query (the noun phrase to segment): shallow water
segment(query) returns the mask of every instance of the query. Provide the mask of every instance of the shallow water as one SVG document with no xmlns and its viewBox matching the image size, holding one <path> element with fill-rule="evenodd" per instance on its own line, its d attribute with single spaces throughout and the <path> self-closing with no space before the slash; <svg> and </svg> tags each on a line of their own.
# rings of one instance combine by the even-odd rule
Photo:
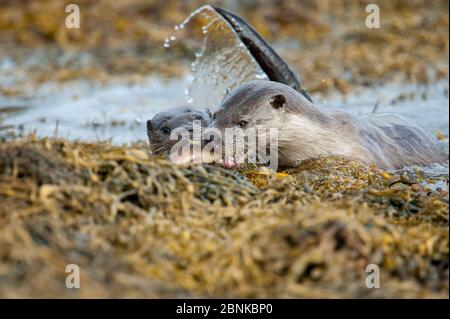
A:
<svg viewBox="0 0 450 319">
<path fill-rule="evenodd" d="M 416 123 L 435 136 L 438 131 L 444 134 L 448 137 L 449 129 L 449 112 L 448 105 L 449 101 L 448 92 L 448 81 L 442 81 L 426 87 L 421 85 L 405 84 L 392 84 L 380 87 L 366 89 L 360 92 L 350 94 L 345 98 L 338 94 L 332 95 L 326 99 L 319 100 L 319 103 L 326 107 L 339 108 L 355 115 L 375 113 L 397 113 Z"/>
<path fill-rule="evenodd" d="M 94 83 L 85 81 L 76 81 L 64 84 L 54 83 L 48 83 L 23 96 L 15 97 L 0 96 L 0 110 L 6 108 L 17 108 L 18 112 L 7 112 L 2 125 L 11 125 L 25 134 L 35 131 L 38 136 L 57 136 L 73 140 L 95 141 L 110 140 L 115 144 L 124 144 L 146 139 L 145 121 L 158 112 L 186 102 L 184 93 L 185 81 L 175 80 L 165 83 L 157 77 L 151 77 L 136 84 L 128 84 L 118 80 L 113 80 L 107 84 Z"/>
<path fill-rule="evenodd" d="M 33 132 L 42 137 L 55 136 L 66 138 L 71 140 L 98 141 L 110 140 L 113 144 L 128 144 L 140 141 L 147 141 L 145 121 L 158 112 L 186 103 L 185 87 L 189 84 L 189 79 L 179 79 L 166 82 L 152 75 L 139 83 L 129 84 L 117 79 L 107 84 L 94 83 L 86 81 L 75 81 L 63 84 L 57 83 L 48 83 L 22 96 L 7 97 L 0 95 L 0 116 L 3 112 L 3 121 L 0 125 L 25 134 Z M 441 82 L 427 88 L 419 88 L 413 85 L 392 85 L 365 90 L 345 97 L 335 93 L 328 97 L 312 96 L 322 108 L 339 108 L 353 114 L 367 114 L 373 112 L 375 104 L 379 101 L 375 112 L 396 112 L 417 123 L 431 133 L 441 132 L 448 136 L 449 132 L 449 115 L 447 90 L 449 83 Z M 448 165 L 432 165 L 428 167 L 414 168 L 421 171 L 425 177 L 434 179 L 433 183 L 425 183 L 432 189 L 448 189 Z M 420 92 L 413 99 L 392 103 L 400 95 L 407 95 L 412 92 Z M 426 92 L 427 98 L 422 99 L 422 92 Z"/>
<path fill-rule="evenodd" d="M 47 83 L 21 96 L 0 96 L 0 110 L 4 117 L 2 125 L 11 126 L 25 133 L 36 131 L 38 136 L 53 136 L 56 132 L 59 137 L 89 141 L 110 140 L 115 144 L 130 143 L 146 139 L 145 121 L 160 111 L 187 103 L 184 91 L 188 83 L 188 79 L 179 79 L 165 82 L 153 75 L 137 83 L 129 84 L 117 79 L 105 84 L 82 81 L 74 81 L 63 84 L 57 83 Z M 449 130 L 449 120 L 448 97 L 445 92 L 449 83 L 441 82 L 427 88 L 418 88 L 413 85 L 392 85 L 370 89 L 343 97 L 336 93 L 325 99 L 318 96 L 312 96 L 321 107 L 340 108 L 352 114 L 367 114 L 372 112 L 375 104 L 379 101 L 376 113 L 396 112 L 417 123 L 431 133 L 441 132 L 448 136 Z M 397 96 L 410 94 L 412 92 L 419 92 L 413 99 L 398 102 L 392 105 Z M 422 99 L 422 92 L 426 92 L 427 98 Z M 7 113 L 2 111 L 8 109 Z"/>
</svg>

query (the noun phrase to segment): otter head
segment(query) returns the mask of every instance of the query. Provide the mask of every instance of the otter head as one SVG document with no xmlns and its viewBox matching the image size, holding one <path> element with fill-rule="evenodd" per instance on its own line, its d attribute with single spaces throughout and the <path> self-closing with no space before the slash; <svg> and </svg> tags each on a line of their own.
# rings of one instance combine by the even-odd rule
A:
<svg viewBox="0 0 450 319">
<path fill-rule="evenodd" d="M 255 149 L 258 152 L 267 152 L 268 143 L 275 142 L 267 139 L 275 136 L 277 145 L 272 145 L 278 152 L 280 159 L 280 164 L 284 164 L 283 157 L 289 157 L 283 149 L 290 148 L 288 144 L 301 138 L 301 127 L 297 123 L 319 121 L 327 121 L 326 116 L 316 109 L 304 96 L 288 86 L 277 82 L 267 81 L 253 81 L 242 85 L 227 95 L 218 109 L 213 116 L 209 129 L 204 132 L 205 143 L 222 144 L 222 159 L 228 165 L 247 159 L 242 153 L 243 147 L 237 141 L 253 142 L 256 138 L 258 142 Z M 226 141 L 227 133 L 231 129 L 236 129 L 234 145 L 230 147 L 230 139 Z M 212 134 L 210 130 L 218 130 L 221 134 Z"/>
<path fill-rule="evenodd" d="M 147 132 L 152 153 L 157 155 L 161 154 L 168 155 L 171 149 L 178 141 L 170 138 L 172 131 L 179 128 L 183 128 L 190 132 L 192 138 L 192 134 L 194 121 L 199 121 L 202 127 L 206 127 L 209 123 L 211 118 L 211 112 L 208 110 L 200 110 L 185 106 L 156 114 L 152 119 L 147 121 Z"/>
<path fill-rule="evenodd" d="M 296 91 L 289 87 L 278 82 L 266 81 L 252 81 L 242 85 L 227 95 L 218 109 L 213 116 L 212 122 L 210 126 L 221 130 L 234 127 L 240 128 L 244 130 L 259 125 L 263 125 L 268 123 L 273 124 L 273 119 L 287 110 L 288 104 L 292 99 L 292 95 L 299 95 Z"/>
</svg>

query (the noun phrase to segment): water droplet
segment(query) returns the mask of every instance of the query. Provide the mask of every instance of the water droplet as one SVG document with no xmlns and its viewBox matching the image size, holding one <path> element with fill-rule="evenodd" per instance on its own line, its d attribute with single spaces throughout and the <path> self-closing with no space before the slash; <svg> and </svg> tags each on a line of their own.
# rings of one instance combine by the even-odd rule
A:
<svg viewBox="0 0 450 319">
<path fill-rule="evenodd" d="M 171 41 L 175 41 L 176 39 L 176 37 L 175 36 L 171 36 L 170 39 Z"/>
<path fill-rule="evenodd" d="M 101 123 L 97 120 L 96 119 L 92 121 L 92 125 L 94 128 L 98 128 L 98 127 L 102 126 L 102 123 Z"/>
<path fill-rule="evenodd" d="M 165 48 L 169 48 L 170 46 L 170 39 L 166 38 L 164 42 L 164 46 Z"/>
<path fill-rule="evenodd" d="M 267 75 L 263 72 L 257 72 L 255 76 L 255 78 L 259 80 L 263 80 L 267 78 Z"/>
</svg>

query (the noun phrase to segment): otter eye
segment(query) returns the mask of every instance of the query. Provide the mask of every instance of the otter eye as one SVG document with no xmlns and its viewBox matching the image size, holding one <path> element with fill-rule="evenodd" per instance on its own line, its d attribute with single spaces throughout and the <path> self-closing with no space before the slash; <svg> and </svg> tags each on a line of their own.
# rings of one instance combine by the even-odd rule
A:
<svg viewBox="0 0 450 319">
<path fill-rule="evenodd" d="M 238 121 L 237 126 L 239 126 L 240 128 L 244 128 L 248 125 L 248 121 L 243 120 L 239 122 Z"/>
<path fill-rule="evenodd" d="M 169 135 L 171 132 L 170 128 L 166 127 L 163 127 L 161 130 L 164 134 Z"/>
<path fill-rule="evenodd" d="M 215 112 L 212 117 L 212 120 L 216 120 L 217 116 Z"/>
</svg>

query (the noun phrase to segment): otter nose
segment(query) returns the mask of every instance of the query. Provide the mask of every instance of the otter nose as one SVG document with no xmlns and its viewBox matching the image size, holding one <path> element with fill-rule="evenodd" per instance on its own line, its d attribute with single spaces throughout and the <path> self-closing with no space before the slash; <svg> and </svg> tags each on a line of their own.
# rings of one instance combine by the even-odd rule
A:
<svg viewBox="0 0 450 319">
<path fill-rule="evenodd" d="M 148 120 L 146 124 L 148 132 L 149 131 L 153 130 L 152 129 L 152 124 L 151 120 Z"/>
</svg>

